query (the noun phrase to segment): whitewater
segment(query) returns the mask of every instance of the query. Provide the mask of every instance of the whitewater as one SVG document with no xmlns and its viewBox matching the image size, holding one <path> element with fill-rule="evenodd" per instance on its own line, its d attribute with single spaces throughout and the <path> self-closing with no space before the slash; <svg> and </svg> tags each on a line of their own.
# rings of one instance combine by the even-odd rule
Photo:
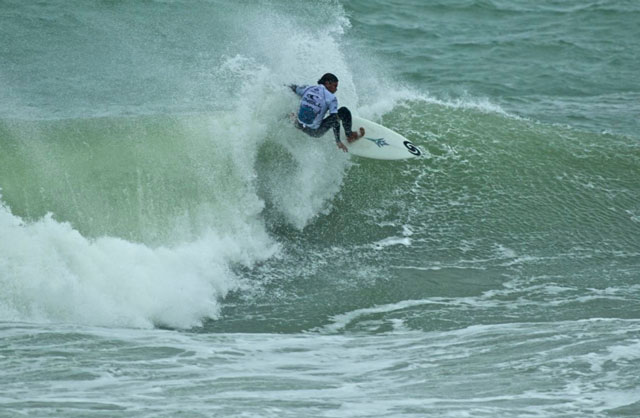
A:
<svg viewBox="0 0 640 418">
<path fill-rule="evenodd" d="M 251 417 L 619 417 L 640 415 L 640 172 L 639 121 L 640 7 L 633 1 L 544 2 L 490 0 L 417 1 L 225 2 L 220 0 L 127 2 L 71 0 L 34 3 L 0 1 L 0 388 L 0 417 L 176 417 L 244 416 Z M 333 142 L 300 135 L 287 118 L 299 102 L 286 85 L 312 83 L 327 71 L 339 76 L 339 103 L 402 134 L 425 151 L 421 159 L 393 162 L 360 159 L 337 150 Z"/>
</svg>

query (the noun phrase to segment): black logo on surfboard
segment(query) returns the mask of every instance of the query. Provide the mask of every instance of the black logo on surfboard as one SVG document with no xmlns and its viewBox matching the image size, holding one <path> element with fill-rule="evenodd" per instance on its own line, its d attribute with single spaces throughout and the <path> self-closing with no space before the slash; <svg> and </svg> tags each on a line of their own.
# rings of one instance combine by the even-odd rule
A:
<svg viewBox="0 0 640 418">
<path fill-rule="evenodd" d="M 413 144 L 409 141 L 404 141 L 403 143 L 410 153 L 414 155 L 419 156 L 421 155 L 421 151 Z"/>
</svg>

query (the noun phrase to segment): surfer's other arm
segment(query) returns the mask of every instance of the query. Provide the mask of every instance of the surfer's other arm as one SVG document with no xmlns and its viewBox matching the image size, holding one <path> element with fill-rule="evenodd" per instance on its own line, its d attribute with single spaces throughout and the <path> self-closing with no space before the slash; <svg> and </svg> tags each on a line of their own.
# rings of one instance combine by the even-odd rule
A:
<svg viewBox="0 0 640 418">
<path fill-rule="evenodd" d="M 306 85 L 300 85 L 292 84 L 287 86 L 296 94 L 301 97 L 303 96 L 304 92 L 308 86 Z"/>
</svg>

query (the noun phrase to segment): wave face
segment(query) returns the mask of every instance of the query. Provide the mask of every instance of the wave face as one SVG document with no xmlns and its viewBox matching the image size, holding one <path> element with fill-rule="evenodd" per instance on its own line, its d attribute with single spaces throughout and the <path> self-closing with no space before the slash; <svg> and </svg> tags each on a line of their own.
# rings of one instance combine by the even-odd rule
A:
<svg viewBox="0 0 640 418">
<path fill-rule="evenodd" d="M 219 301 L 229 290 L 243 286 L 233 266 L 251 266 L 278 253 L 278 239 L 268 232 L 265 207 L 275 208 L 272 216 L 298 230 L 329 209 L 350 161 L 345 156 L 336 157 L 330 144 L 298 140 L 285 120 L 296 101 L 282 85 L 293 82 L 312 82 L 318 62 L 308 63 L 303 51 L 329 48 L 323 56 L 342 76 L 342 102 L 357 101 L 344 56 L 336 45 L 348 21 L 311 13 L 311 5 L 235 7 L 222 2 L 202 2 L 193 7 L 178 3 L 124 4 L 109 2 L 54 2 L 47 5 L 4 4 L 3 38 L 8 40 L 1 59 L 12 64 L 1 69 L 0 174 L 2 256 L 0 279 L 8 290 L 0 298 L 0 309 L 8 319 L 62 321 L 104 325 L 191 327 L 219 314 Z"/>
<path fill-rule="evenodd" d="M 2 261 L 0 279 L 7 290 L 0 297 L 0 309 L 8 319 L 76 322 L 101 325 L 191 327 L 220 316 L 221 300 L 234 289 L 250 300 L 244 309 L 251 311 L 273 285 L 285 298 L 336 300 L 337 306 L 312 312 L 293 328 L 320 327 L 329 315 L 352 306 L 348 301 L 359 298 L 357 287 L 337 297 L 331 287 L 337 276 L 394 277 L 400 271 L 410 275 L 436 269 L 487 268 L 485 264 L 543 260 L 562 253 L 556 271 L 584 270 L 573 258 L 596 260 L 621 253 L 633 260 L 638 233 L 638 145 L 627 126 L 618 131 L 601 129 L 602 120 L 594 117 L 588 130 L 547 123 L 571 119 L 571 110 L 542 124 L 516 114 L 542 115 L 523 106 L 520 113 L 513 102 L 487 99 L 478 82 L 466 81 L 479 96 L 429 93 L 422 78 L 394 79 L 384 48 L 379 56 L 368 54 L 373 29 L 385 29 L 395 52 L 423 54 L 425 49 L 406 37 L 405 50 L 393 40 L 412 27 L 409 21 L 383 19 L 374 3 L 351 2 L 348 9 L 334 2 L 240 4 L 211 1 L 188 7 L 180 2 L 141 4 L 53 2 L 47 5 L 4 4 L 3 37 L 9 40 L 1 58 L 13 64 L 2 68 L 2 116 L 0 123 L 0 162 Z M 292 82 L 312 82 L 325 70 L 340 74 L 339 102 L 404 134 L 427 152 L 426 159 L 395 164 L 353 159 L 336 152 L 330 141 L 301 138 L 286 120 L 297 99 L 283 86 Z M 463 2 L 458 6 L 431 5 L 431 14 L 452 13 L 459 25 L 470 11 L 489 14 L 489 21 L 504 13 L 528 13 L 528 9 L 508 10 L 496 3 Z M 289 280 L 319 274 L 328 287 L 318 294 Z M 571 12 L 563 9 L 536 11 L 554 18 Z M 401 294 L 428 291 L 412 281 Z M 591 17 L 589 9 L 577 11 L 577 20 Z M 435 37 L 432 44 L 445 49 L 448 41 Z M 290 304 L 276 301 L 275 311 L 290 309 Z M 514 41 L 500 41 L 499 48 L 511 48 Z M 534 87 L 521 87 L 529 101 Z M 483 50 L 486 39 L 471 48 Z M 374 298 L 363 303 L 388 303 Z M 446 75 L 438 63 L 433 71 Z"/>
</svg>

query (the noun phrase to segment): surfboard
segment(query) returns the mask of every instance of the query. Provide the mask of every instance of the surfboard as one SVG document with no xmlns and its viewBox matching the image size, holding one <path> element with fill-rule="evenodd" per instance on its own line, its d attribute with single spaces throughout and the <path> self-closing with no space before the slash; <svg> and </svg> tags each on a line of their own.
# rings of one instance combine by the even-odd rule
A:
<svg viewBox="0 0 640 418">
<path fill-rule="evenodd" d="M 361 157 L 384 160 L 393 160 L 413 158 L 421 156 L 422 154 L 421 150 L 406 138 L 390 129 L 371 121 L 353 115 L 352 120 L 352 128 L 355 132 L 362 126 L 365 130 L 365 135 L 361 138 L 352 143 L 348 143 L 343 129 L 340 129 L 340 137 L 343 143 L 347 146 L 349 153 Z M 330 129 L 327 134 L 333 138 L 333 133 Z"/>
</svg>

